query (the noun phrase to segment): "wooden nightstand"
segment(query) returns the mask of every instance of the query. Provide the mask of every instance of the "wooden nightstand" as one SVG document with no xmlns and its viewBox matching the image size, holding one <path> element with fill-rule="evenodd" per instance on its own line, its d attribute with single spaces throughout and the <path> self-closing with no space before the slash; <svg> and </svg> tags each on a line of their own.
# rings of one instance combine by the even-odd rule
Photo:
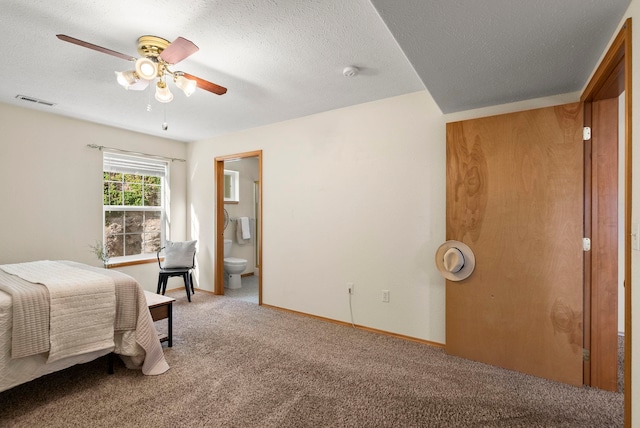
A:
<svg viewBox="0 0 640 428">
<path fill-rule="evenodd" d="M 153 321 L 158 321 L 166 318 L 168 323 L 167 335 L 160 335 L 159 340 L 161 342 L 168 341 L 168 347 L 172 347 L 172 304 L 176 299 L 147 291 L 144 291 L 146 299 Z"/>
</svg>

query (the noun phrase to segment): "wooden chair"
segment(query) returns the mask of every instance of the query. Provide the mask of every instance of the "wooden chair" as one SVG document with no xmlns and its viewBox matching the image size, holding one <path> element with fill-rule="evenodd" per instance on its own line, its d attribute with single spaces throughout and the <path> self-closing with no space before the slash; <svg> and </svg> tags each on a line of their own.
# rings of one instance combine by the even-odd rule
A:
<svg viewBox="0 0 640 428">
<path fill-rule="evenodd" d="M 167 241 L 166 246 L 157 251 L 157 257 L 159 268 L 160 268 L 157 289 L 157 294 L 165 295 L 168 278 L 178 276 L 183 278 L 188 301 L 191 302 L 191 296 L 195 291 L 193 286 L 192 271 L 195 265 L 195 258 L 196 250 L 195 248 L 197 241 L 193 241 L 175 242 Z M 164 257 L 160 255 L 164 250 Z"/>
</svg>

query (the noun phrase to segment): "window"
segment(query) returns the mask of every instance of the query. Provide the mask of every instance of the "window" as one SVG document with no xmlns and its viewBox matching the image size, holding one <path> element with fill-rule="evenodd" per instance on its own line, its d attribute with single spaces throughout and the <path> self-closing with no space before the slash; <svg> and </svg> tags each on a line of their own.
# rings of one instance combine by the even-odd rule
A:
<svg viewBox="0 0 640 428">
<path fill-rule="evenodd" d="M 224 172 L 224 203 L 239 203 L 239 172 L 225 169 Z"/>
<path fill-rule="evenodd" d="M 165 210 L 168 205 L 165 200 L 168 180 L 168 164 L 162 160 L 105 152 L 103 158 L 103 211 L 104 241 L 107 253 L 112 261 L 120 261 L 143 258 L 148 254 L 153 254 L 161 248 L 166 227 L 165 225 L 167 216 Z"/>
</svg>

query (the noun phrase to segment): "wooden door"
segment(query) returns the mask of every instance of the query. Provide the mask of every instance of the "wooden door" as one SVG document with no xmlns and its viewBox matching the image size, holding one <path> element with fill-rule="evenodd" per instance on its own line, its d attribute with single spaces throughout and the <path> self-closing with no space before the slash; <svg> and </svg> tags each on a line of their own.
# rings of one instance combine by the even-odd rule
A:
<svg viewBox="0 0 640 428">
<path fill-rule="evenodd" d="M 474 251 L 476 263 L 474 274 L 461 282 L 446 282 L 446 351 L 450 354 L 574 385 L 582 385 L 583 291 L 582 247 L 583 217 L 583 144 L 582 140 L 583 110 L 581 103 L 559 106 L 447 124 L 447 167 L 446 238 L 464 242 Z"/>
<path fill-rule="evenodd" d="M 590 322 L 587 326 L 589 346 L 593 364 L 589 364 L 589 385 L 611 391 L 617 391 L 618 347 L 618 271 L 619 267 L 618 250 L 618 98 L 593 101 L 591 108 L 592 135 L 590 165 L 591 169 L 590 198 L 590 210 L 592 251 L 587 255 L 592 258 L 588 264 L 590 268 L 588 285 L 590 294 L 590 317 L 584 318 Z"/>
</svg>

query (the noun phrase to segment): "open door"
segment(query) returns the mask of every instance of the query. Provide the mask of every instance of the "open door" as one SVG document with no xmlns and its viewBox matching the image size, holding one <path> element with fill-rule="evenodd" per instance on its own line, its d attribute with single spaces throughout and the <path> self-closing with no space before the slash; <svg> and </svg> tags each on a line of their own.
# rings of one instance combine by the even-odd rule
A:
<svg viewBox="0 0 640 428">
<path fill-rule="evenodd" d="M 450 354 L 574 385 L 583 385 L 582 347 L 583 327 L 583 250 L 582 246 L 583 220 L 583 107 L 581 103 L 565 105 L 447 124 L 447 168 L 446 239 L 462 241 L 474 251 L 476 264 L 475 270 L 469 278 L 458 282 L 446 281 L 446 351 Z"/>
<path fill-rule="evenodd" d="M 585 326 L 584 347 L 588 356 L 585 361 L 584 384 L 611 391 L 618 391 L 618 273 L 619 267 L 618 182 L 619 178 L 618 151 L 618 98 L 611 98 L 590 102 L 585 110 L 585 119 L 591 124 L 592 136 L 590 140 L 585 142 L 585 169 L 589 170 L 585 176 L 585 236 L 591 239 L 591 250 L 585 254 Z"/>
<path fill-rule="evenodd" d="M 585 235 L 592 239 L 592 250 L 585 256 L 585 346 L 591 356 L 585 363 L 584 377 L 586 385 L 613 391 L 617 390 L 618 318 L 617 304 L 618 286 L 618 266 L 623 266 L 625 304 L 624 341 L 624 371 L 625 421 L 629 427 L 631 411 L 631 235 L 631 174 L 632 167 L 631 144 L 632 125 L 631 114 L 632 89 L 631 78 L 631 18 L 622 27 L 582 94 L 581 100 L 585 105 L 585 123 L 592 128 L 592 139 L 585 144 L 587 173 L 585 179 Z M 624 217 L 622 255 L 618 258 L 618 196 L 621 192 Z M 618 135 L 619 119 L 624 123 L 623 135 Z M 623 153 L 624 162 L 618 165 L 618 149 Z M 623 174 L 622 189 L 618 185 L 619 170 Z M 620 97 L 623 96 L 623 112 L 618 109 Z"/>
<path fill-rule="evenodd" d="M 258 162 L 258 180 L 254 191 L 255 193 L 254 197 L 261 202 L 256 206 L 259 211 L 256 220 L 256 231 L 260 234 L 260 238 L 256 239 L 257 252 L 256 265 L 260 267 L 258 271 L 258 304 L 262 306 L 262 280 L 263 276 L 262 249 L 263 238 L 262 234 L 263 228 L 262 201 L 263 200 L 262 187 L 263 180 L 262 175 L 262 150 L 240 153 L 224 156 L 216 157 L 214 161 L 215 183 L 216 194 L 215 223 L 215 237 L 216 249 L 214 257 L 214 294 L 219 295 L 224 295 L 224 256 L 223 252 L 224 244 L 224 167 L 225 161 L 237 160 L 245 158 L 257 158 Z"/>
</svg>

